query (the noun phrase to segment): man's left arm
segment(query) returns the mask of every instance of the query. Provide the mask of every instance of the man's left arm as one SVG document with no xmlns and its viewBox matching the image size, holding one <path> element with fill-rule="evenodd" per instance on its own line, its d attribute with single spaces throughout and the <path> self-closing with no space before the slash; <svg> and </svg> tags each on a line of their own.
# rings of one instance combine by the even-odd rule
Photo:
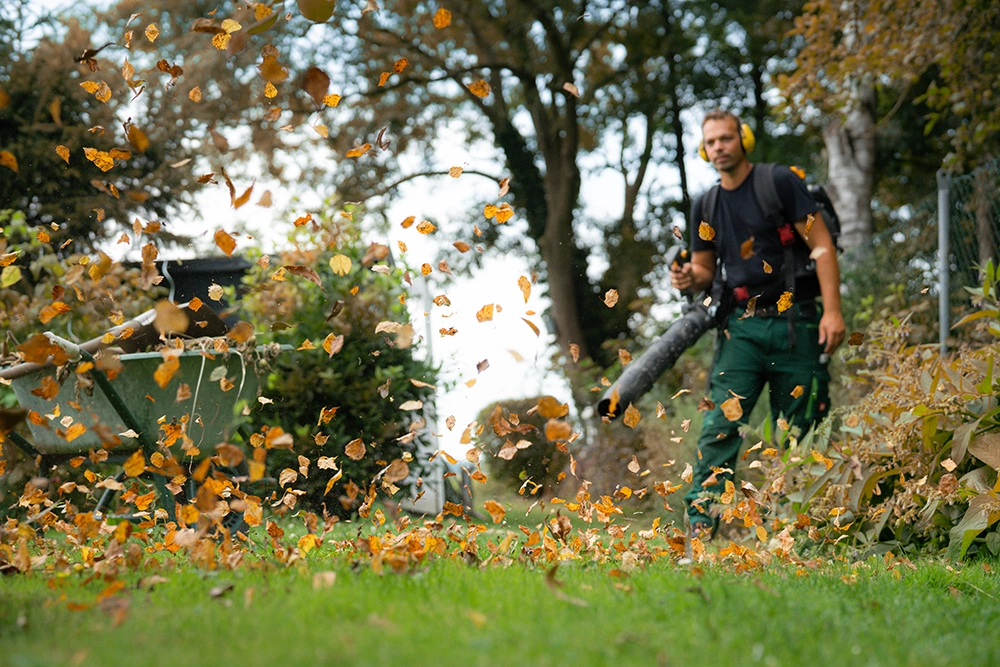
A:
<svg viewBox="0 0 1000 667">
<path fill-rule="evenodd" d="M 813 258 L 816 264 L 816 270 L 823 302 L 823 315 L 819 324 L 819 343 L 825 346 L 825 352 L 830 355 L 845 339 L 846 325 L 841 311 L 840 288 L 840 275 L 836 252 L 832 238 L 821 214 L 817 211 L 811 226 L 807 224 L 807 219 L 796 222 L 795 227 L 810 249 Z"/>
</svg>

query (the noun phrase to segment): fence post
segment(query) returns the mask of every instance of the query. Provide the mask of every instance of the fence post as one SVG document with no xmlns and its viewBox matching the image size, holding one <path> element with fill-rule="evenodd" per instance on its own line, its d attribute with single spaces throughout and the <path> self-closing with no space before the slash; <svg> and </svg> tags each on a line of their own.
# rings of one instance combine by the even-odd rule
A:
<svg viewBox="0 0 1000 667">
<path fill-rule="evenodd" d="M 951 176 L 949 172 L 943 169 L 939 169 L 936 174 L 938 187 L 938 226 L 939 306 L 939 342 L 941 354 L 945 354 L 947 350 L 946 338 L 948 334 L 950 322 L 950 246 L 949 242 L 950 222 L 950 190 Z"/>
</svg>

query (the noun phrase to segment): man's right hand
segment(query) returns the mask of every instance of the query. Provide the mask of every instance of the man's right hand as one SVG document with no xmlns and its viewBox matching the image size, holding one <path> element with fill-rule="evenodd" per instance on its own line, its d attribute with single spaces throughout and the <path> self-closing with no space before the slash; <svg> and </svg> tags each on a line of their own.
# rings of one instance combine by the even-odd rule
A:
<svg viewBox="0 0 1000 667">
<path fill-rule="evenodd" d="M 689 262 L 682 265 L 674 264 L 670 267 L 670 277 L 672 286 L 682 291 L 690 290 L 694 285 L 694 274 L 692 264 Z"/>
</svg>

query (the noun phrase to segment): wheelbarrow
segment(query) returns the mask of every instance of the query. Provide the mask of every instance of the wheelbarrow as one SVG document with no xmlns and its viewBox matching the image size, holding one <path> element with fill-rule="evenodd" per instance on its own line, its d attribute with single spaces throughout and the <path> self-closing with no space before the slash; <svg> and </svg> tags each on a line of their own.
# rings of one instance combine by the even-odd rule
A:
<svg viewBox="0 0 1000 667">
<path fill-rule="evenodd" d="M 12 429 L 5 436 L 23 451 L 51 464 L 102 449 L 109 451 L 108 462 L 123 463 L 139 449 L 150 463 L 144 470 L 150 474 L 161 506 L 170 520 L 176 520 L 174 494 L 168 486 L 181 470 L 165 446 L 163 435 L 180 431 L 190 447 L 211 446 L 228 442 L 235 431 L 249 444 L 249 432 L 236 426 L 241 408 L 258 397 L 259 381 L 251 358 L 236 350 L 217 354 L 212 347 L 174 352 L 178 364 L 170 380 L 162 386 L 153 378 L 165 357 L 159 352 L 128 352 L 159 338 L 153 325 L 157 314 L 152 310 L 108 332 L 117 339 L 127 328 L 136 333 L 118 342 L 122 348 L 108 348 L 102 337 L 77 345 L 50 332 L 43 334 L 56 352 L 43 363 L 22 363 L 0 371 L 0 378 L 9 383 L 27 417 L 31 440 Z M 191 317 L 192 328 L 188 332 L 207 342 L 227 331 L 227 326 L 205 307 Z M 94 511 L 98 517 L 114 495 L 126 471 L 123 465 L 101 496 Z M 118 357 L 112 372 L 94 356 L 100 350 L 100 358 Z M 84 374 L 93 381 L 83 386 L 71 378 Z M 177 392 L 183 382 L 189 389 Z"/>
</svg>

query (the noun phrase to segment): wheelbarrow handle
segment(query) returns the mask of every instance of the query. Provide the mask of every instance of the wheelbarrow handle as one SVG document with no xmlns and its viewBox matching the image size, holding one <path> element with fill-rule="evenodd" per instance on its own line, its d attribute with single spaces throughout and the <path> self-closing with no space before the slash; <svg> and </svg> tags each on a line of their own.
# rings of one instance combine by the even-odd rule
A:
<svg viewBox="0 0 1000 667">
<path fill-rule="evenodd" d="M 53 344 L 57 345 L 67 353 L 72 361 L 78 361 L 81 357 L 81 351 L 80 346 L 51 332 L 45 332 L 44 334 Z"/>
</svg>

